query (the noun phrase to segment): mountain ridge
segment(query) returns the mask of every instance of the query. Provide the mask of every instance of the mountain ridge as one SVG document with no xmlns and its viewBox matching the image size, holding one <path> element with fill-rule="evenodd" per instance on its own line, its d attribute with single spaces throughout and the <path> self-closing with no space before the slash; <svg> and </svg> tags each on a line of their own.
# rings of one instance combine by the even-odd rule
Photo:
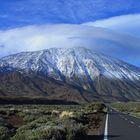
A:
<svg viewBox="0 0 140 140">
<path fill-rule="evenodd" d="M 77 97 L 84 101 L 89 101 L 95 99 L 91 97 L 92 96 L 96 96 L 98 98 L 107 100 L 111 98 L 111 100 L 139 100 L 140 98 L 140 68 L 126 63 L 120 60 L 99 53 L 95 53 L 90 50 L 81 47 L 79 48 L 53 48 L 40 51 L 32 52 L 24 52 L 13 55 L 7 56 L 0 59 L 0 68 L 8 67 L 16 69 L 12 71 L 18 71 L 22 75 L 27 75 L 28 78 L 32 85 L 28 90 L 32 89 L 31 87 L 37 91 L 39 91 L 42 96 L 50 97 L 46 94 L 41 94 L 45 91 L 52 93 L 52 89 L 47 86 L 50 86 L 42 80 L 47 80 L 48 83 L 50 79 L 55 81 L 59 81 L 63 85 L 62 92 L 65 92 L 64 97 L 66 93 L 65 87 L 70 87 L 66 89 L 70 92 L 69 96 L 73 96 L 71 92 L 73 89 Z M 47 87 L 49 88 L 49 90 L 43 87 L 36 81 L 34 85 L 34 76 L 33 77 L 30 75 L 37 75 L 35 79 L 41 79 L 38 77 L 44 77 L 40 81 Z M 62 94 L 58 92 L 62 89 L 60 87 L 55 94 L 54 100 L 56 96 Z M 54 82 L 51 82 L 50 85 L 54 85 L 53 89 L 57 89 L 57 83 L 55 86 Z M 34 96 L 34 91 L 31 90 Z M 91 99 L 90 99 L 86 96 L 90 96 Z M 16 82 L 21 80 L 18 79 Z M 21 84 L 22 86 L 22 81 Z"/>
</svg>

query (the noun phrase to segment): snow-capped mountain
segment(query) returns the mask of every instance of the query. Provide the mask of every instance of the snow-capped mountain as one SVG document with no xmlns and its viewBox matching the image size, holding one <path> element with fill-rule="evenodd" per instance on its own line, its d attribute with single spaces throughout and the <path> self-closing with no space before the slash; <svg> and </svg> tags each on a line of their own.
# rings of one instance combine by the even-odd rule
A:
<svg viewBox="0 0 140 140">
<path fill-rule="evenodd" d="M 0 59 L 0 68 L 7 67 L 15 69 L 22 74 L 28 73 L 35 73 L 46 78 L 52 78 L 58 81 L 80 87 L 82 89 L 87 91 L 94 92 L 93 91 L 100 95 L 101 94 L 105 96 L 107 95 L 112 96 L 116 96 L 117 98 L 122 97 L 130 99 L 131 98 L 140 98 L 140 94 L 137 93 L 140 91 L 140 85 L 139 87 L 140 79 L 140 68 L 134 66 L 126 63 L 120 60 L 107 56 L 103 54 L 93 52 L 90 50 L 83 48 L 53 48 L 34 52 L 24 52 L 13 55 L 8 56 Z"/>
<path fill-rule="evenodd" d="M 108 78 L 116 79 L 120 79 L 124 78 L 130 80 L 140 80 L 140 68 L 130 65 L 124 62 L 105 55 L 103 54 L 93 52 L 90 50 L 82 48 L 70 48 L 66 49 L 62 48 L 51 48 L 53 49 L 41 50 L 43 51 L 29 52 L 24 52 L 2 58 L 0 61 L 0 65 L 1 67 L 5 66 L 9 66 L 15 68 L 27 71 L 34 71 L 39 73 L 40 72 L 47 75 L 48 76 L 56 76 L 56 78 L 61 79 L 61 75 L 65 76 L 66 77 L 71 78 L 75 75 L 79 77 L 83 76 L 87 78 L 89 81 L 89 79 L 93 80 L 101 74 Z"/>
</svg>

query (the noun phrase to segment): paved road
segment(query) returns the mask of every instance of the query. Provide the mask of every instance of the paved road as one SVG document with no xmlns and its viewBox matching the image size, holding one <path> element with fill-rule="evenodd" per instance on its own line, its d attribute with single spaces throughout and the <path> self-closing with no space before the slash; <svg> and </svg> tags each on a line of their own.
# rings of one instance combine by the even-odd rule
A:
<svg viewBox="0 0 140 140">
<path fill-rule="evenodd" d="M 110 140 L 140 140 L 140 119 L 138 119 L 134 117 L 124 114 L 121 113 L 114 110 L 110 108 L 108 110 L 108 135 L 107 139 Z"/>
</svg>

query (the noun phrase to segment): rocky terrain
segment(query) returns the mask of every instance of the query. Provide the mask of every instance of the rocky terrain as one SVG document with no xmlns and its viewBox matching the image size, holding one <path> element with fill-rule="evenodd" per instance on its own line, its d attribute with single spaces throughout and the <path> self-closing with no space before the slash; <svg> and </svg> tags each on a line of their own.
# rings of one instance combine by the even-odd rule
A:
<svg viewBox="0 0 140 140">
<path fill-rule="evenodd" d="M 0 59 L 0 94 L 1 98 L 22 98 L 20 97 L 29 98 L 42 98 L 54 100 L 61 100 L 75 102 L 87 102 L 95 100 L 110 101 L 117 101 L 140 100 L 140 68 L 134 66 L 126 63 L 120 60 L 107 56 L 103 54 L 93 52 L 90 50 L 83 48 L 66 48 L 68 49 L 60 48 L 54 48 L 45 50 L 33 52 L 24 52 L 13 55 L 7 56 Z"/>
</svg>

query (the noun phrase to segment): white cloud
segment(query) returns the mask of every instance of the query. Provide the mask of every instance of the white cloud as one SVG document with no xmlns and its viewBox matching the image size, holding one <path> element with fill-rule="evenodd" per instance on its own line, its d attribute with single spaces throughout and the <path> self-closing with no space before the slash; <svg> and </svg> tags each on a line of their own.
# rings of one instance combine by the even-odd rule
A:
<svg viewBox="0 0 140 140">
<path fill-rule="evenodd" d="M 95 51 L 100 52 L 126 60 L 128 59 L 128 57 L 133 59 L 134 58 L 138 57 L 139 59 L 140 49 L 140 39 L 135 37 L 114 32 L 113 31 L 102 28 L 92 27 L 83 25 L 61 24 L 57 24 L 55 25 L 29 26 L 25 27 L 8 30 L 0 31 L 0 56 L 3 56 L 23 51 L 33 51 L 50 48 L 57 47 L 84 47 L 89 48 Z"/>
<path fill-rule="evenodd" d="M 92 22 L 84 23 L 84 25 L 93 26 L 106 28 L 111 29 L 116 31 L 121 32 L 127 33 L 135 36 L 140 36 L 140 14 L 129 14 L 131 15 L 126 15 L 118 16 L 102 20 L 97 20 L 96 22 Z"/>
</svg>

